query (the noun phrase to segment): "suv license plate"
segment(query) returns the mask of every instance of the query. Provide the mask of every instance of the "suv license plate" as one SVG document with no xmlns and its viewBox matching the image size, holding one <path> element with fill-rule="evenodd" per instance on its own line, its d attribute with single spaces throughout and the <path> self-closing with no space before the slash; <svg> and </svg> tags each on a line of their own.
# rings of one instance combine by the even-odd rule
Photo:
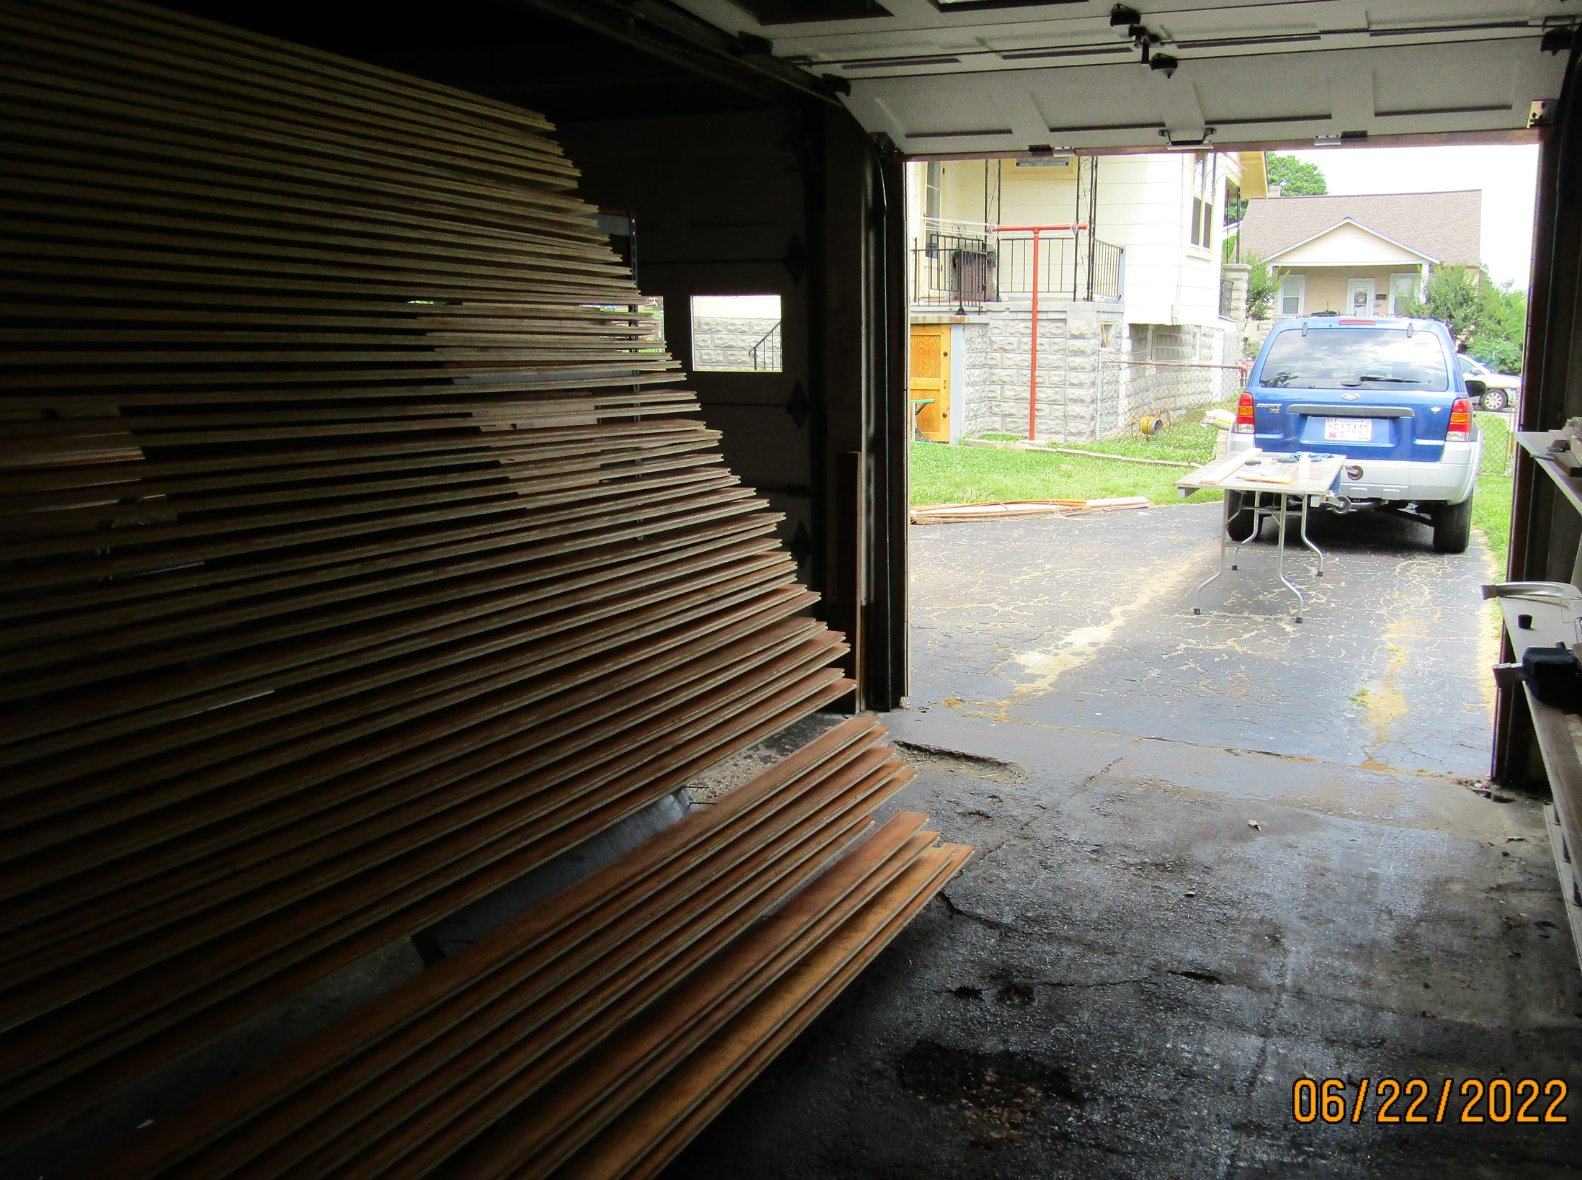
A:
<svg viewBox="0 0 1582 1180">
<path fill-rule="evenodd" d="M 1323 438 L 1327 441 L 1371 441 L 1373 422 L 1370 418 L 1324 418 Z"/>
</svg>

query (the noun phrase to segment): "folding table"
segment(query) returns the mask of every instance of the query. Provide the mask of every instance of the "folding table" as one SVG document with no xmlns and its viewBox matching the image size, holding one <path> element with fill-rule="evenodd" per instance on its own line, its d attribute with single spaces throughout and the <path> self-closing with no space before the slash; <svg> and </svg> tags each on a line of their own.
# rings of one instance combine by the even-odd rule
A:
<svg viewBox="0 0 1582 1180">
<path fill-rule="evenodd" d="M 1235 545 L 1238 551 L 1255 537 L 1264 518 L 1274 517 L 1278 526 L 1276 573 L 1281 583 L 1296 596 L 1298 605 L 1294 620 L 1301 623 L 1305 597 L 1285 573 L 1287 514 L 1297 500 L 1300 504 L 1299 540 L 1318 557 L 1315 576 L 1323 576 L 1324 554 L 1307 536 L 1308 511 L 1312 503 L 1321 503 L 1331 492 L 1346 461 L 1343 456 L 1321 455 L 1272 455 L 1255 448 L 1219 458 L 1197 469 L 1175 483 L 1182 499 L 1199 489 L 1211 488 L 1252 494 L 1253 500 L 1254 526 L 1249 536 Z M 1203 590 L 1225 573 L 1231 502 L 1227 497 L 1220 539 L 1220 559 L 1218 571 L 1199 585 L 1193 595 L 1193 614 L 1201 614 L 1200 600 Z M 1239 569 L 1234 560 L 1229 568 Z"/>
</svg>

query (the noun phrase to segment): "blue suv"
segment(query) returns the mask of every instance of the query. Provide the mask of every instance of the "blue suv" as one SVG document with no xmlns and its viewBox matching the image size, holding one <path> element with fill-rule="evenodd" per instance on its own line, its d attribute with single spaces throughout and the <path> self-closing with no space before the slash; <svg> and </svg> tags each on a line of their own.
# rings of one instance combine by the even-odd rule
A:
<svg viewBox="0 0 1582 1180">
<path fill-rule="evenodd" d="M 1257 447 L 1266 452 L 1342 455 L 1351 460 L 1342 470 L 1336 490 L 1342 509 L 1373 507 L 1406 510 L 1432 526 L 1435 552 L 1462 553 L 1469 542 L 1472 498 L 1481 458 L 1481 440 L 1451 336 L 1439 321 L 1401 318 L 1351 318 L 1319 315 L 1281 321 L 1272 329 L 1251 369 L 1230 439 L 1231 452 Z M 1248 494 L 1228 493 L 1227 520 L 1232 536 L 1240 541 L 1252 533 L 1259 523 Z"/>
</svg>

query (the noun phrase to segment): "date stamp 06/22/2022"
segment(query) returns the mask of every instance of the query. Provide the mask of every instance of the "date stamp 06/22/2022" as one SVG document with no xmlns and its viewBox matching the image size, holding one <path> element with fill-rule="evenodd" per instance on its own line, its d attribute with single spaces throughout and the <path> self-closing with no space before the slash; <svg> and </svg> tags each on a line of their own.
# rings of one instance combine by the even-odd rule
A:
<svg viewBox="0 0 1582 1180">
<path fill-rule="evenodd" d="M 1387 1077 L 1354 1079 L 1302 1077 L 1292 1084 L 1292 1115 L 1297 1124 L 1506 1125 L 1555 1125 L 1569 1122 L 1564 1106 L 1568 1095 L 1568 1082 L 1558 1078 L 1452 1078 L 1436 1079 Z"/>
</svg>

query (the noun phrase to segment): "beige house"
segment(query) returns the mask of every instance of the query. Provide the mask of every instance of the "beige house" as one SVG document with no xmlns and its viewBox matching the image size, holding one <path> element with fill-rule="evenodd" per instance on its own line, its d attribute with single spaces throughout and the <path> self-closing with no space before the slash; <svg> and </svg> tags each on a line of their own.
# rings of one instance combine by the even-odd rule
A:
<svg viewBox="0 0 1582 1180">
<path fill-rule="evenodd" d="M 1431 193 L 1280 197 L 1250 200 L 1239 232 L 1242 257 L 1261 257 L 1282 278 L 1272 313 L 1278 318 L 1326 312 L 1379 315 L 1398 314 L 1407 295 L 1418 292 L 1435 269 L 1453 263 L 1480 269 L 1481 191 L 1470 190 Z"/>
</svg>

